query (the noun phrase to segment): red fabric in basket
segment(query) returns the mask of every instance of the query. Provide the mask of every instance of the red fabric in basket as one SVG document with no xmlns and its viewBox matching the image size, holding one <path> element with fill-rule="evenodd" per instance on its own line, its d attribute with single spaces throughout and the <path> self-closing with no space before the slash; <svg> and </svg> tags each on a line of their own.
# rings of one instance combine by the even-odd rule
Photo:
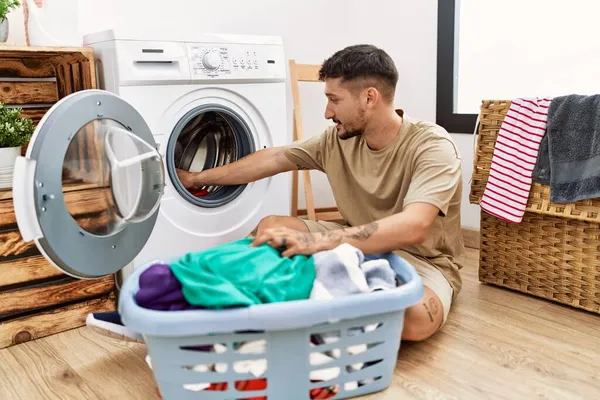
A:
<svg viewBox="0 0 600 400">
<path fill-rule="evenodd" d="M 252 391 L 265 390 L 267 387 L 267 379 L 253 379 L 255 380 L 236 381 L 235 387 L 239 391 Z M 309 391 L 311 399 L 318 400 L 325 399 L 329 399 L 333 397 L 338 393 L 338 386 L 330 386 L 332 387 L 316 388 Z M 215 383 L 205 390 L 213 391 L 227 391 L 227 383 Z M 267 396 L 258 396 L 260 397 L 242 398 L 237 400 L 267 400 Z"/>
<path fill-rule="evenodd" d="M 267 379 L 253 379 L 255 380 L 237 381 L 236 384 L 236 389 L 239 391 L 250 391 L 265 390 L 267 387 Z M 311 399 L 318 400 L 329 399 L 335 396 L 338 392 L 338 386 L 330 386 L 332 387 L 316 388 L 309 391 Z M 220 383 L 214 383 L 204 390 L 211 391 L 226 391 L 228 386 L 227 382 L 222 382 Z M 259 397 L 245 398 L 241 398 L 237 400 L 268 400 L 267 396 L 257 396 Z M 157 387 L 157 393 L 162 400 L 162 398 Z"/>
</svg>

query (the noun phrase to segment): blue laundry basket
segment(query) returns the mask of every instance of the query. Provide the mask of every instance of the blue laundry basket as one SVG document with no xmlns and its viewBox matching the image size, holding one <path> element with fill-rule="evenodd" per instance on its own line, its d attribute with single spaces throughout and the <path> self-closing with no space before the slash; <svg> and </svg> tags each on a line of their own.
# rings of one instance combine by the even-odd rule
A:
<svg viewBox="0 0 600 400">
<path fill-rule="evenodd" d="M 138 268 L 124 281 L 119 300 L 119 308 L 124 324 L 131 329 L 144 335 L 155 379 L 163 400 L 216 400 L 233 399 L 306 400 L 314 398 L 346 399 L 386 389 L 390 384 L 400 346 L 405 310 L 419 301 L 423 295 L 422 280 L 411 265 L 398 256 L 391 265 L 404 284 L 392 290 L 348 296 L 331 300 L 307 300 L 267 304 L 221 311 L 211 310 L 159 311 L 138 307 L 134 297 L 139 288 L 138 280 L 141 273 L 153 263 Z"/>
</svg>

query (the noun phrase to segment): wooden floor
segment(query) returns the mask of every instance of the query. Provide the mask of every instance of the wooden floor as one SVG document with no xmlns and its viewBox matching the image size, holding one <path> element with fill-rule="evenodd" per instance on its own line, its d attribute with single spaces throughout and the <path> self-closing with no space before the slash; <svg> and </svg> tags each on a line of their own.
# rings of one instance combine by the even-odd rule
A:
<svg viewBox="0 0 600 400">
<path fill-rule="evenodd" d="M 477 282 L 477 250 L 468 250 L 467 267 L 463 270 L 464 287 L 443 330 L 424 343 L 403 343 L 392 386 L 387 390 L 363 399 L 412 399 L 600 399 L 600 316 L 580 311 L 503 289 L 482 285 Z M 82 328 L 0 351 L 0 400 L 71 399 L 134 399 L 157 400 L 152 375 L 144 360 L 145 346 L 108 339 Z"/>
</svg>

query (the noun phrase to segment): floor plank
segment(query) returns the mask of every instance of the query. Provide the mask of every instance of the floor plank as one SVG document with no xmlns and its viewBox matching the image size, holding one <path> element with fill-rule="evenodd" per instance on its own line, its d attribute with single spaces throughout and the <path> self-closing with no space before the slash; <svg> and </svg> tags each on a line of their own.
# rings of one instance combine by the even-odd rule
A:
<svg viewBox="0 0 600 400">
<path fill-rule="evenodd" d="M 2 364 L 3 374 L 11 378 L 12 385 L 3 385 L 2 390 L 10 390 L 10 393 L 2 393 L 0 397 L 9 399 L 16 398 L 59 400 L 66 399 L 98 399 L 99 394 L 94 392 L 90 386 L 90 382 L 84 380 L 73 367 L 63 360 L 60 353 L 64 352 L 75 351 L 80 347 L 85 348 L 85 342 L 80 342 L 78 347 L 75 342 L 67 348 L 56 348 L 50 340 L 40 340 L 23 345 L 18 345 L 3 351 Z"/>
<path fill-rule="evenodd" d="M 425 343 L 402 343 L 392 385 L 388 390 L 362 398 L 366 400 L 425 399 L 593 399 L 600 398 L 600 316 L 509 290 L 479 283 L 477 279 L 478 252 L 472 249 L 467 252 L 463 274 L 464 287 L 451 312 L 446 326 Z M 145 346 L 102 337 L 84 327 L 6 349 L 0 350 L 0 400 L 25 399 L 134 399 L 157 400 L 153 377 L 144 360 Z"/>
</svg>

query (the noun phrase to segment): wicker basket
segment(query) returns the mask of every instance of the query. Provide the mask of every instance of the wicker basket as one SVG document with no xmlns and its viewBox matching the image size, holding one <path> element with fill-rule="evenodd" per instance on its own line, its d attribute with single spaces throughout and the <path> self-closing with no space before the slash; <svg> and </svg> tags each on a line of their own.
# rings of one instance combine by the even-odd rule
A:
<svg viewBox="0 0 600 400">
<path fill-rule="evenodd" d="M 550 187 L 534 182 L 531 189 L 524 217 L 520 224 L 512 224 L 481 211 L 481 245 L 479 279 L 483 282 L 501 286 L 600 314 L 600 199 L 584 200 L 569 204 L 558 204 L 550 202 Z M 477 145 L 475 154 L 470 196 L 470 203 L 479 204 L 486 185 L 497 135 L 511 102 L 507 101 L 483 101 L 481 108 Z"/>
</svg>

